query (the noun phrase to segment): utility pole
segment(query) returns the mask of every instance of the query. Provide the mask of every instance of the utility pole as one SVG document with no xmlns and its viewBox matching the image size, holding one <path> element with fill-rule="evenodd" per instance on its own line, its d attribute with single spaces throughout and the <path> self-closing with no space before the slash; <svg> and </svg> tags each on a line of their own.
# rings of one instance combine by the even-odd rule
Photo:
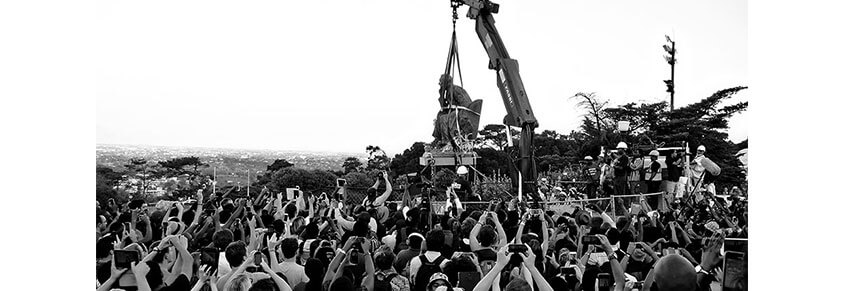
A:
<svg viewBox="0 0 845 291">
<path fill-rule="evenodd" d="M 670 94 L 670 111 L 674 111 L 674 95 L 675 91 L 674 82 L 674 68 L 677 61 L 675 56 L 676 54 L 675 42 L 667 35 L 665 36 L 668 44 L 663 45 L 664 50 L 670 55 L 663 57 L 670 64 L 671 72 L 671 76 L 669 80 L 663 80 L 667 87 L 667 90 Z"/>
</svg>

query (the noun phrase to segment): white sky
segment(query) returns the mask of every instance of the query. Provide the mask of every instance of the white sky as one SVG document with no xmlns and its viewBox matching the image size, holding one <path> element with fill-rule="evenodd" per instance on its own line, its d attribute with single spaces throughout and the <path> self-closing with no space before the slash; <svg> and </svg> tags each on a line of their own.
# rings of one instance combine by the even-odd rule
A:
<svg viewBox="0 0 845 291">
<path fill-rule="evenodd" d="M 265 149 L 362 152 L 368 144 L 379 145 L 393 155 L 417 141 L 431 141 L 432 123 L 437 110 L 438 77 L 444 70 L 451 31 L 451 10 L 447 0 L 427 1 L 124 1 L 98 0 L 98 79 L 96 143 L 221 147 Z M 747 84 L 747 2 L 730 0 L 690 1 L 557 1 L 499 0 L 500 10 L 495 23 L 512 58 L 518 59 L 523 82 L 541 129 L 552 129 L 565 134 L 579 126 L 581 113 L 569 97 L 580 91 L 593 92 L 617 105 L 631 102 L 669 100 L 662 80 L 669 78 L 669 67 L 662 57 L 666 33 L 678 43 L 675 107 L 695 102 L 720 89 Z M 500 123 L 505 113 L 493 71 L 487 69 L 488 59 L 474 30 L 474 21 L 465 18 L 466 6 L 459 9 L 458 36 L 465 87 L 473 99 L 485 99 L 481 124 Z M 746 112 L 731 120 L 730 138 L 737 142 L 747 137 Z M 735 97 L 732 102 L 749 101 L 747 89 Z"/>
</svg>

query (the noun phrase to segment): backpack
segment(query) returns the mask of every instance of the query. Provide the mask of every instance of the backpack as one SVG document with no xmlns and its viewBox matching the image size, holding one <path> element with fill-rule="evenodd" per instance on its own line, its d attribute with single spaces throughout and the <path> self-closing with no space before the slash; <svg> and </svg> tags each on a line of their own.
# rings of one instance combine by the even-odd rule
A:
<svg viewBox="0 0 845 291">
<path fill-rule="evenodd" d="M 441 256 L 434 260 L 434 262 L 429 262 L 426 256 L 424 254 L 419 256 L 420 261 L 421 265 L 416 274 L 414 282 L 413 291 L 426 291 L 426 288 L 432 275 L 439 272 L 442 272 L 440 265 L 445 259 L 445 257 Z"/>
<path fill-rule="evenodd" d="M 374 290 L 372 291 L 393 291 L 392 286 L 390 282 L 399 274 L 396 273 L 392 273 L 386 276 L 376 275 L 375 278 Z"/>
</svg>

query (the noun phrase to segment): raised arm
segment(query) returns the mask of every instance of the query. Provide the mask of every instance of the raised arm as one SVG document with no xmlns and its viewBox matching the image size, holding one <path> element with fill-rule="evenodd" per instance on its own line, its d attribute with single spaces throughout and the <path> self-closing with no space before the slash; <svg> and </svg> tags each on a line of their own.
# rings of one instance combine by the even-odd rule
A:
<svg viewBox="0 0 845 291">
<path fill-rule="evenodd" d="M 603 248 L 606 253 L 610 263 L 615 283 L 614 291 L 624 291 L 625 286 L 625 278 L 624 271 L 621 266 L 610 243 L 606 236 L 599 234 L 597 234 L 598 239 L 601 241 Z"/>
<path fill-rule="evenodd" d="M 388 178 L 388 174 L 385 170 L 382 174 L 385 181 L 386 190 L 380 196 L 376 197 L 374 203 L 373 201 L 373 205 L 377 206 L 381 206 L 382 205 L 386 202 L 393 190 L 392 187 L 391 183 Z M 376 181 L 376 186 L 378 185 L 379 181 Z"/>
<path fill-rule="evenodd" d="M 481 247 L 480 243 L 478 241 L 477 237 L 489 212 L 484 212 L 479 218 L 479 219 L 476 224 L 471 231 L 470 236 L 469 234 L 470 247 L 472 251 L 476 251 L 480 249 Z"/>
<path fill-rule="evenodd" d="M 277 275 L 275 271 L 264 261 L 262 261 L 261 266 L 265 273 L 269 274 L 272 279 L 273 280 L 280 291 L 290 291 L 292 290 L 288 283 L 284 281 L 281 277 Z"/>
<path fill-rule="evenodd" d="M 489 291 L 495 280 L 500 274 L 505 267 L 505 266 L 509 261 L 510 257 L 507 251 L 508 247 L 504 246 L 497 253 L 497 259 L 496 263 L 493 267 L 478 283 L 472 291 Z"/>
<path fill-rule="evenodd" d="M 364 253 L 365 270 L 366 272 L 362 285 L 369 291 L 374 291 L 375 275 L 375 271 L 373 259 L 371 252 L 371 242 L 369 239 L 365 239 L 362 246 Z"/>
<path fill-rule="evenodd" d="M 553 291 L 553 290 L 549 283 L 545 279 L 535 265 L 536 256 L 533 251 L 528 250 L 527 255 L 520 252 L 519 256 L 523 258 L 523 262 L 522 265 L 527 268 L 530 274 L 533 281 L 537 286 L 539 291 Z"/>
</svg>

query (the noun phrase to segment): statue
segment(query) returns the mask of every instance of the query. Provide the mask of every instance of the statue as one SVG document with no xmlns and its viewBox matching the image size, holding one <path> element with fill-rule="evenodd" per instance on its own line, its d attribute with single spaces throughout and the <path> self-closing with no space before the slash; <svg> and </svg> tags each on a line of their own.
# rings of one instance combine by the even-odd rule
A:
<svg viewBox="0 0 845 291">
<path fill-rule="evenodd" d="M 440 79 L 439 101 L 441 108 L 436 117 L 433 136 L 436 140 L 432 143 L 433 147 L 441 151 L 457 151 L 461 152 L 468 151 L 471 147 L 468 148 L 470 140 L 476 138 L 478 131 L 483 100 L 472 100 L 467 92 L 461 87 L 453 84 L 451 76 L 444 74 Z"/>
</svg>

